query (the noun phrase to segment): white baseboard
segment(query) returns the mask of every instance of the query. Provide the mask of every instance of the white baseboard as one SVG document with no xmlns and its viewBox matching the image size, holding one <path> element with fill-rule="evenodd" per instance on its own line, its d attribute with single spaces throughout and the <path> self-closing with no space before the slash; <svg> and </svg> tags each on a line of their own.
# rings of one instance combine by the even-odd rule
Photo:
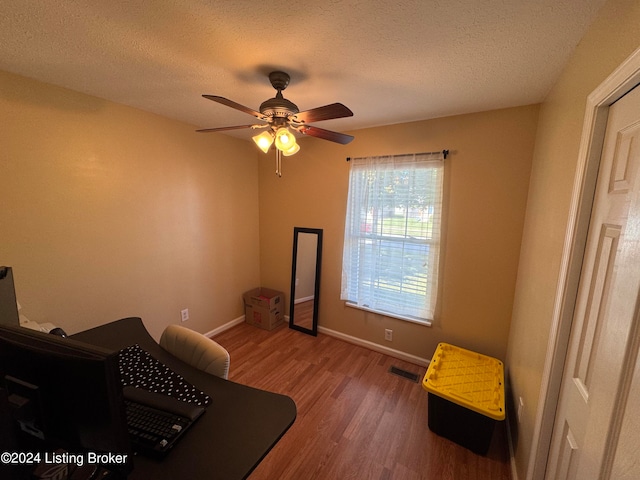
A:
<svg viewBox="0 0 640 480">
<path fill-rule="evenodd" d="M 243 315 L 227 323 L 208 332 L 204 333 L 205 336 L 211 338 L 235 326 L 244 322 L 246 317 Z"/>
<path fill-rule="evenodd" d="M 380 353 L 412 363 L 427 367 L 429 365 L 430 359 L 420 357 L 387 347 L 365 340 L 342 333 L 325 327 L 319 326 L 318 329 L 319 332 L 342 340 L 356 345 L 361 346 Z"/>
<path fill-rule="evenodd" d="M 426 367 L 430 364 L 430 359 L 423 358 L 371 342 L 320 326 L 318 328 L 319 332 L 368 349 L 381 353 L 412 363 Z M 208 332 L 204 333 L 205 336 L 211 338 L 245 321 L 244 315 Z M 288 316 L 285 315 L 285 323 L 288 323 Z"/>
<path fill-rule="evenodd" d="M 294 304 L 297 304 L 302 303 L 313 300 L 315 298 L 314 295 L 309 296 L 300 298 L 294 300 Z"/>
</svg>

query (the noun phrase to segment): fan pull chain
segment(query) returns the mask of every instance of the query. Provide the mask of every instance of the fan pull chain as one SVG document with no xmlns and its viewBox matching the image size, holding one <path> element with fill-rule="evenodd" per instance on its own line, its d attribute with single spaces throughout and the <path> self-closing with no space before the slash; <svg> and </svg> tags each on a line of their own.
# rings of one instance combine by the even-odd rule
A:
<svg viewBox="0 0 640 480">
<path fill-rule="evenodd" d="M 275 172 L 278 177 L 282 176 L 281 164 L 282 160 L 282 152 L 278 149 L 276 147 L 276 170 Z"/>
</svg>

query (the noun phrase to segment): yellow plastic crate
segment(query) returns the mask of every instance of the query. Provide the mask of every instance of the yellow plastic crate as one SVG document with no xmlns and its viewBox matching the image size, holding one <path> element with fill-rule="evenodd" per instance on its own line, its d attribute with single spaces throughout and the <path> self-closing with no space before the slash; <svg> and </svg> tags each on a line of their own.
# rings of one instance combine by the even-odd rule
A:
<svg viewBox="0 0 640 480">
<path fill-rule="evenodd" d="M 502 362 L 497 359 L 468 350 L 445 343 L 440 343 L 437 348 L 423 380 L 423 387 L 426 391 L 495 420 L 501 420 L 505 419 L 504 367 Z"/>
</svg>

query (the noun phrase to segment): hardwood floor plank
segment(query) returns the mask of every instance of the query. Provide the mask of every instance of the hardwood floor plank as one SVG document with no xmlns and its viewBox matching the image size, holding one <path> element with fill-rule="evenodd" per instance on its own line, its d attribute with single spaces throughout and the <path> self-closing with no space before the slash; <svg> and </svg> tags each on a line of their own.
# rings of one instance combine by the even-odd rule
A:
<svg viewBox="0 0 640 480">
<path fill-rule="evenodd" d="M 480 456 L 431 432 L 428 427 L 427 394 L 420 384 L 389 372 L 391 365 L 423 377 L 425 368 L 321 334 L 316 338 L 283 326 L 269 332 L 243 323 L 216 336 L 215 340 L 229 351 L 231 358 L 229 379 L 236 382 L 287 395 L 296 401 L 298 415 L 294 424 L 250 476 L 249 480 L 351 479 L 400 480 L 510 480 L 510 468 L 503 422 L 498 423 L 488 456 Z"/>
</svg>

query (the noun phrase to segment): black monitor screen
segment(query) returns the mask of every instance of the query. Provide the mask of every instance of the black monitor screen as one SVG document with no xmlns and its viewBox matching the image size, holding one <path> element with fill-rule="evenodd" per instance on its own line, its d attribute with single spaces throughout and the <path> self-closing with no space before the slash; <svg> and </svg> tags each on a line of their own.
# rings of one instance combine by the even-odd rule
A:
<svg viewBox="0 0 640 480">
<path fill-rule="evenodd" d="M 89 453 L 94 460 L 109 458 L 101 453 L 121 454 L 113 464 L 104 465 L 108 469 L 125 475 L 132 466 L 118 366 L 118 354 L 74 340 L 18 327 L 0 325 L 0 451 L 36 452 L 41 454 L 41 460 L 57 451 L 67 452 L 72 464 L 89 463 Z M 26 467 L 16 467 L 9 473 L 20 479 L 19 473 L 29 479 Z"/>
<path fill-rule="evenodd" d="M 0 266 L 0 324 L 19 326 L 19 317 L 13 278 L 12 267 Z"/>
</svg>

